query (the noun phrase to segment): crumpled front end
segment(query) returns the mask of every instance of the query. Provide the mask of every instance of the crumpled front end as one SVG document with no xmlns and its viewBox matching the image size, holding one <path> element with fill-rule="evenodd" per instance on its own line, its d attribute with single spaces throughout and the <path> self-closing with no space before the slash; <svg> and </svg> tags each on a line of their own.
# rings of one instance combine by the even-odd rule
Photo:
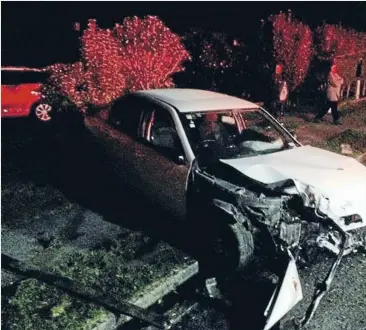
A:
<svg viewBox="0 0 366 330">
<path fill-rule="evenodd" d="M 263 252 L 268 254 L 268 246 L 272 245 L 273 249 L 280 253 L 284 251 L 289 255 L 287 270 L 280 278 L 279 283 L 273 295 L 273 300 L 269 304 L 266 312 L 267 322 L 265 330 L 269 329 L 286 314 L 285 310 L 289 311 L 302 297 L 301 289 L 295 290 L 296 286 L 300 285 L 295 262 L 309 262 L 307 250 L 315 247 L 325 249 L 333 253 L 336 257 L 324 281 L 316 288 L 313 299 L 304 317 L 300 322 L 299 326 L 308 324 L 314 315 L 315 311 L 324 295 L 328 291 L 342 258 L 346 255 L 366 248 L 366 233 L 364 221 L 354 210 L 358 208 L 349 207 L 344 213 L 339 212 L 340 207 L 332 207 L 330 200 L 313 187 L 294 181 L 295 192 L 289 181 L 285 181 L 283 187 L 279 184 L 272 185 L 267 194 L 261 192 L 259 196 L 247 189 L 241 190 L 237 198 L 240 209 L 253 225 L 261 231 L 265 231 L 267 235 L 261 237 L 272 238 L 266 242 L 261 241 L 266 248 Z"/>
<path fill-rule="evenodd" d="M 326 196 L 321 192 L 315 188 L 297 181 L 294 181 L 298 193 L 302 200 L 305 207 L 313 211 L 315 217 L 315 221 L 319 223 L 323 230 L 320 230 L 316 240 L 317 245 L 321 248 L 325 248 L 336 255 L 340 254 L 341 236 L 341 232 L 347 233 L 348 237 L 348 241 L 345 252 L 347 254 L 366 248 L 366 203 L 361 200 L 366 201 L 366 186 L 359 185 L 360 189 L 355 188 L 353 193 L 357 198 L 352 198 L 352 202 L 348 200 L 347 196 L 343 196 L 343 198 Z"/>
<path fill-rule="evenodd" d="M 357 209 L 357 205 L 338 205 L 334 207 L 331 199 L 312 186 L 304 184 L 295 180 L 286 180 L 270 184 L 265 184 L 244 176 L 237 180 L 224 180 L 219 178 L 227 166 L 223 165 L 213 172 L 198 171 L 199 175 L 204 176 L 216 190 L 215 199 L 224 200 L 226 205 L 231 205 L 231 209 L 240 214 L 249 223 L 259 254 L 275 257 L 279 256 L 287 258 L 287 263 L 279 263 L 282 270 L 276 269 L 275 272 L 279 279 L 278 284 L 265 312 L 267 322 L 264 329 L 268 330 L 286 314 L 302 297 L 301 285 L 295 264 L 309 262 L 307 249 L 324 248 L 333 253 L 336 257 L 324 281 L 316 288 L 312 302 L 299 325 L 305 325 L 311 320 L 320 301 L 328 290 L 343 256 L 350 253 L 366 247 L 365 219 L 353 212 Z M 361 212 L 364 205 L 359 205 Z M 238 185 L 230 183 L 238 181 Z"/>
</svg>

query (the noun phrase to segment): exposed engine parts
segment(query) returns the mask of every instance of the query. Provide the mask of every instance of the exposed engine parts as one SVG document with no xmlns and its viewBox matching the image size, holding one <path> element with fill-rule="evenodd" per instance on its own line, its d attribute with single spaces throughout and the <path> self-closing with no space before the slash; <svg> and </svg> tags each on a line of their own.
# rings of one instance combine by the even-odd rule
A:
<svg viewBox="0 0 366 330">
<path fill-rule="evenodd" d="M 329 200 L 317 192 L 314 188 L 301 183 L 288 181 L 270 185 L 266 185 L 248 180 L 241 186 L 231 184 L 232 180 L 224 180 L 217 178 L 210 173 L 197 169 L 194 173 L 196 182 L 204 182 L 204 184 L 198 184 L 201 196 L 207 191 L 207 199 L 214 195 L 213 206 L 222 210 L 231 217 L 231 221 L 246 228 L 252 234 L 257 254 L 280 256 L 278 260 L 287 259 L 288 266 L 277 265 L 277 276 L 281 279 L 266 311 L 268 315 L 267 329 L 271 328 L 271 311 L 283 316 L 281 309 L 274 301 L 282 294 L 293 295 L 287 307 L 292 308 L 302 297 L 302 292 L 295 292 L 298 284 L 295 280 L 290 281 L 289 278 L 298 278 L 296 263 L 304 264 L 311 261 L 311 251 L 324 249 L 336 256 L 324 281 L 317 286 L 311 303 L 299 325 L 304 326 L 311 320 L 320 301 L 329 289 L 342 258 L 346 255 L 366 247 L 366 229 L 359 228 L 348 230 L 347 226 L 355 226 L 361 219 L 356 216 L 341 218 L 336 218 L 332 212 L 325 213 L 329 208 Z M 285 273 L 278 268 L 285 267 Z M 208 182 L 209 189 L 204 189 Z"/>
</svg>

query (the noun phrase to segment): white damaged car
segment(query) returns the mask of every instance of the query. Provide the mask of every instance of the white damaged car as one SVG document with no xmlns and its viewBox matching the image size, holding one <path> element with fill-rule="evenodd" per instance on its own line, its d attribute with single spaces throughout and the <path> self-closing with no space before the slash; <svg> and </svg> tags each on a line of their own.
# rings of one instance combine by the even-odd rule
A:
<svg viewBox="0 0 366 330">
<path fill-rule="evenodd" d="M 302 146 L 285 128 L 260 106 L 245 100 L 222 94 L 207 91 L 190 89 L 159 89 L 132 93 L 114 103 L 106 116 L 99 114 L 87 116 L 85 120 L 86 126 L 115 158 L 124 180 L 154 202 L 171 213 L 175 218 L 195 224 L 203 223 L 202 240 L 208 240 L 212 263 L 228 272 L 245 268 L 255 255 L 266 255 L 276 265 L 271 269 L 278 277 L 278 283 L 265 311 L 265 330 L 271 329 L 289 310 L 302 299 L 302 290 L 296 264 L 304 261 L 309 246 L 328 250 L 335 255 L 335 259 L 324 282 L 316 290 L 311 304 L 300 324 L 305 325 L 310 321 L 321 299 L 328 289 L 343 256 L 365 248 L 366 204 L 366 167 L 354 159 L 310 146 Z"/>
</svg>

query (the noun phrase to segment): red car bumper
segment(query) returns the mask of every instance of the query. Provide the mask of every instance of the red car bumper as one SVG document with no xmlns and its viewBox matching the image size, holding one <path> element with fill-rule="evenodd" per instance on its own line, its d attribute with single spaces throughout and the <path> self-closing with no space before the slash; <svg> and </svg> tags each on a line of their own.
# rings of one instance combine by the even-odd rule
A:
<svg viewBox="0 0 366 330">
<path fill-rule="evenodd" d="M 26 105 L 22 106 L 18 105 L 14 106 L 15 105 L 3 105 L 2 103 L 1 110 L 1 118 L 21 117 L 24 117 L 29 116 L 30 112 L 30 109 L 32 105 Z"/>
</svg>

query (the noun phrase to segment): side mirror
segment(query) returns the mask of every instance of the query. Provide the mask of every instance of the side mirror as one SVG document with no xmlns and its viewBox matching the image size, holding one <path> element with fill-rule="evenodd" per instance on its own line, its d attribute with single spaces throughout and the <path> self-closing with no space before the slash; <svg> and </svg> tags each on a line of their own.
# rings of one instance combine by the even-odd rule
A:
<svg viewBox="0 0 366 330">
<path fill-rule="evenodd" d="M 185 163 L 185 157 L 182 155 L 178 155 L 180 156 L 176 157 L 176 163 L 179 165 L 184 165 Z"/>
<path fill-rule="evenodd" d="M 199 145 L 197 149 L 197 161 L 199 165 L 205 167 L 218 162 L 219 160 L 219 156 L 218 152 L 219 148 L 218 143 L 214 140 L 203 140 Z"/>
</svg>

